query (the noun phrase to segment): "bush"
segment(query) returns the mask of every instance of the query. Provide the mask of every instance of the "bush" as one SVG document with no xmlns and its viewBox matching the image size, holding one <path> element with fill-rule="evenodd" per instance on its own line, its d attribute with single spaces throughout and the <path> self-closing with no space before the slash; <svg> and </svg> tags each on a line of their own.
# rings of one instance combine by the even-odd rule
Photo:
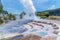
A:
<svg viewBox="0 0 60 40">
<path fill-rule="evenodd" d="M 3 7 L 1 5 L 0 7 L 0 12 L 2 12 L 3 11 Z"/>
<path fill-rule="evenodd" d="M 9 16 L 7 16 L 9 20 L 16 20 L 16 17 L 14 15 L 10 14 L 7 15 Z"/>
<path fill-rule="evenodd" d="M 0 24 L 4 23 L 3 22 L 3 21 L 0 16 Z"/>
<path fill-rule="evenodd" d="M 48 17 L 45 16 L 39 16 L 44 19 Z"/>
<path fill-rule="evenodd" d="M 49 19 L 54 19 L 54 20 L 58 18 L 55 16 L 50 16 Z"/>
<path fill-rule="evenodd" d="M 49 13 L 47 12 L 43 12 L 42 13 L 38 13 L 35 15 L 42 17 L 40 16 L 44 16 L 49 17 Z"/>
</svg>

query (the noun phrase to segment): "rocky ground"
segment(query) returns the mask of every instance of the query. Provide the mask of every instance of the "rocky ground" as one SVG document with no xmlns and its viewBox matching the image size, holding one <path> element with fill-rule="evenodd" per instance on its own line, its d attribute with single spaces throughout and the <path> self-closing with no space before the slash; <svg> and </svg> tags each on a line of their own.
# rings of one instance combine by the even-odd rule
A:
<svg viewBox="0 0 60 40">
<path fill-rule="evenodd" d="M 60 21 L 54 20 L 49 20 L 43 19 L 45 20 L 36 21 L 30 22 L 24 25 L 22 25 L 29 29 L 28 31 L 31 31 L 33 29 L 37 29 L 38 31 L 42 31 L 39 29 L 42 29 L 46 26 L 52 25 L 51 26 L 55 31 L 53 33 L 56 35 L 58 35 L 59 30 L 60 30 L 59 25 Z M 18 38 L 16 38 L 17 36 L 15 36 L 11 38 L 11 37 L 5 40 L 14 40 L 12 39 L 19 40 L 57 40 L 57 37 L 55 36 L 48 36 L 45 38 L 41 38 L 43 37 L 33 34 L 32 34 L 28 32 L 29 34 L 24 33 L 26 34 L 25 37 L 23 33 L 23 38 L 20 38 L 21 34 L 19 36 L 18 34 Z M 58 31 L 56 31 L 57 29 Z M 52 29 L 52 31 L 53 31 L 53 30 Z"/>
</svg>

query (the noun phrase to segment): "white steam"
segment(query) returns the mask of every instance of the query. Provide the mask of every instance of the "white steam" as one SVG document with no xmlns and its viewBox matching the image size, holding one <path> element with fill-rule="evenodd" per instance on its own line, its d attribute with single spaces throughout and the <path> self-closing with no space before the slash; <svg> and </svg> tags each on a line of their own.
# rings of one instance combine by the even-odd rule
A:
<svg viewBox="0 0 60 40">
<path fill-rule="evenodd" d="M 20 0 L 20 1 L 26 9 L 30 12 L 34 13 L 36 11 L 33 5 L 32 0 Z"/>
<path fill-rule="evenodd" d="M 35 12 L 36 10 L 33 4 L 32 0 L 19 0 L 25 8 L 27 12 L 27 15 L 32 15 L 34 17 L 35 16 Z"/>
</svg>

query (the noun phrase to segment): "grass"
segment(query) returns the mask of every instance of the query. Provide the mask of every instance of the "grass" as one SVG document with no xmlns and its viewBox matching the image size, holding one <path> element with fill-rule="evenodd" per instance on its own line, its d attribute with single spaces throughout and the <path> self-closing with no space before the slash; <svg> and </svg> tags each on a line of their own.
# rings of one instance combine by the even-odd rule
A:
<svg viewBox="0 0 60 40">
<path fill-rule="evenodd" d="M 51 19 L 55 19 L 53 20 L 60 19 L 60 16 L 50 16 L 47 18 Z"/>
</svg>

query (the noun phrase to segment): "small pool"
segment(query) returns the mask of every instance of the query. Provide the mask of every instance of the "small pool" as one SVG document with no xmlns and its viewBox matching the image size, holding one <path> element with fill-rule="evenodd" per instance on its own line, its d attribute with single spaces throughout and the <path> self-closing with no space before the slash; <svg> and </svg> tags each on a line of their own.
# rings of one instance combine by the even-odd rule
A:
<svg viewBox="0 0 60 40">
<path fill-rule="evenodd" d="M 44 29 L 47 31 L 50 29 L 48 28 Z"/>
<path fill-rule="evenodd" d="M 22 35 L 20 35 L 13 38 L 13 40 L 15 40 L 19 38 L 23 38 L 25 36 Z"/>
<path fill-rule="evenodd" d="M 23 35 L 18 35 L 20 36 L 16 36 L 15 38 L 23 38 Z"/>
<path fill-rule="evenodd" d="M 0 34 L 3 34 L 3 31 L 0 31 Z"/>
<path fill-rule="evenodd" d="M 36 32 L 37 30 L 38 29 L 33 29 L 32 32 Z"/>
<path fill-rule="evenodd" d="M 38 32 L 36 33 L 40 36 L 46 36 L 47 34 L 47 32 Z"/>
</svg>

